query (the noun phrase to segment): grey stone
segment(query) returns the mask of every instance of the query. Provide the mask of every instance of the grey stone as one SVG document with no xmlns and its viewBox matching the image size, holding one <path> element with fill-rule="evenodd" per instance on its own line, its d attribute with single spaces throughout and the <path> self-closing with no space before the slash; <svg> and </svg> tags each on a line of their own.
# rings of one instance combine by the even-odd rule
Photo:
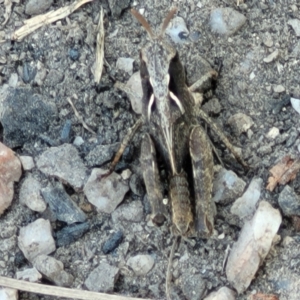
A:
<svg viewBox="0 0 300 300">
<path fill-rule="evenodd" d="M 112 160 L 112 159 L 114 155 L 117 151 L 120 145 L 119 143 L 114 143 L 116 144 L 104 145 L 98 145 L 96 146 L 86 155 L 85 160 L 88 166 L 91 167 L 96 166 L 100 166 Z"/>
<path fill-rule="evenodd" d="M 64 144 L 57 147 L 52 147 L 44 152 L 38 157 L 37 161 L 37 165 L 38 169 L 47 175 L 56 177 L 72 186 L 76 190 L 82 189 L 85 179 L 87 170 L 82 161 L 79 155 L 77 149 L 72 145 L 68 144 Z"/>
<path fill-rule="evenodd" d="M 205 294 L 206 290 L 206 283 L 202 276 L 199 274 L 193 274 L 192 276 L 190 270 L 186 270 L 180 278 L 180 284 L 182 288 L 182 290 L 187 300 L 195 300 L 202 299 Z"/>
<path fill-rule="evenodd" d="M 32 175 L 29 174 L 23 182 L 20 189 L 20 196 L 19 194 L 20 203 L 30 208 L 31 210 L 39 212 L 43 212 L 46 208 L 47 206 L 40 193 L 42 188 L 42 187 L 39 181 L 35 179 Z"/>
<path fill-rule="evenodd" d="M 242 220 L 247 217 L 252 217 L 255 211 L 257 202 L 258 202 L 261 194 L 261 190 L 263 181 L 261 178 L 253 178 L 249 186 L 243 195 L 234 202 L 231 208 L 231 213 L 239 216 L 240 220 Z"/>
<path fill-rule="evenodd" d="M 84 222 L 86 219 L 86 217 L 82 210 L 78 207 L 65 191 L 61 183 L 57 183 L 56 186 L 49 186 L 46 188 L 42 189 L 42 194 L 45 200 L 49 205 L 50 208 L 55 215 L 58 220 L 65 222 L 68 224 L 79 222 Z"/>
<path fill-rule="evenodd" d="M 117 208 L 112 214 L 112 219 L 115 224 L 119 221 L 139 222 L 140 222 L 144 219 L 143 208 L 141 201 L 135 200 L 137 201 L 133 201 L 128 204 L 124 204 Z"/>
<path fill-rule="evenodd" d="M 292 106 L 297 113 L 300 114 L 300 99 L 293 98 L 291 97 L 290 99 Z"/>
<path fill-rule="evenodd" d="M 22 164 L 22 166 L 25 171 L 28 171 L 34 168 L 35 165 L 34 164 L 33 158 L 30 156 L 21 156 L 19 157 Z"/>
<path fill-rule="evenodd" d="M 18 300 L 18 290 L 10 288 L 4 287 L 0 287 L 0 299 L 3 300 Z"/>
<path fill-rule="evenodd" d="M 241 195 L 244 190 L 246 183 L 236 175 L 233 171 L 229 171 L 224 168 L 222 168 L 217 174 L 215 179 L 213 183 L 213 201 L 218 202 L 228 202 L 232 201 Z"/>
<path fill-rule="evenodd" d="M 140 114 L 142 113 L 142 100 L 143 94 L 141 80 L 140 76 L 140 72 L 134 72 L 126 84 L 126 88 L 127 96 L 128 96 L 131 103 L 132 109 L 133 109 L 135 113 Z"/>
<path fill-rule="evenodd" d="M 31 282 L 38 282 L 42 279 L 42 275 L 38 272 L 36 268 L 29 268 L 31 269 L 26 269 L 22 271 L 17 271 L 16 273 L 17 279 L 22 280 L 28 281 Z"/>
<path fill-rule="evenodd" d="M 133 69 L 133 65 L 134 59 L 130 58 L 123 57 L 119 57 L 116 64 L 116 68 L 125 72 L 132 74 Z"/>
<path fill-rule="evenodd" d="M 41 219 L 37 219 L 37 220 L 24 227 L 21 228 L 18 239 L 18 245 L 21 250 L 26 258 L 31 261 L 39 255 L 44 254 L 48 254 L 52 253 L 56 249 L 54 240 L 51 233 L 51 226 L 48 220 Z"/>
<path fill-rule="evenodd" d="M 53 1 L 54 0 L 29 0 L 26 4 L 25 9 L 25 13 L 28 15 L 36 15 L 41 14 L 44 12 L 52 5 Z"/>
<path fill-rule="evenodd" d="M 274 61 L 279 56 L 279 52 L 277 48 L 275 51 L 274 51 L 265 58 L 264 57 L 264 62 L 269 63 Z"/>
<path fill-rule="evenodd" d="M 227 287 L 222 287 L 216 291 L 212 292 L 206 297 L 202 300 L 234 300 L 236 299 L 235 294 L 235 292 Z"/>
<path fill-rule="evenodd" d="M 251 128 L 251 127 L 254 123 L 251 117 L 248 116 L 242 113 L 238 113 L 233 115 L 229 118 L 228 123 L 232 128 L 235 134 L 238 136 L 242 133 L 247 131 L 247 130 Z"/>
<path fill-rule="evenodd" d="M 51 122 L 55 120 L 57 112 L 54 104 L 38 95 L 33 95 L 31 89 L 21 88 L 13 89 L 15 88 L 9 88 L 0 90 L 0 121 L 3 127 L 3 133 L 4 143 L 11 148 L 21 146 L 26 142 L 37 137 L 40 133 L 46 132 Z"/>
<path fill-rule="evenodd" d="M 221 106 L 219 100 L 217 98 L 213 98 L 210 100 L 201 107 L 201 109 L 205 111 L 208 114 L 219 114 L 221 111 Z"/>
<path fill-rule="evenodd" d="M 229 7 L 225 7 L 227 8 L 217 8 L 213 10 L 212 10 L 209 23 L 212 30 L 212 31 L 217 33 L 221 35 L 224 35 L 229 36 L 233 34 L 237 31 L 244 25 L 246 21 L 246 17 L 237 11 Z"/>
<path fill-rule="evenodd" d="M 130 257 L 127 262 L 127 265 L 133 270 L 136 275 L 140 276 L 145 275 L 153 268 L 154 264 L 154 259 L 151 257 L 153 256 L 140 254 L 133 257 Z"/>
<path fill-rule="evenodd" d="M 290 186 L 286 185 L 279 195 L 278 200 L 279 205 L 282 210 L 284 215 L 288 216 L 292 216 L 295 215 L 300 216 L 300 198 L 294 191 Z"/>
<path fill-rule="evenodd" d="M 114 17 L 119 17 L 124 9 L 125 9 L 129 6 L 130 2 L 130 0 L 108 0 L 109 5 L 111 12 Z"/>
<path fill-rule="evenodd" d="M 298 19 L 292 19 L 288 21 L 288 25 L 290 25 L 293 29 L 294 30 L 297 37 L 300 37 L 300 20 Z"/>
<path fill-rule="evenodd" d="M 129 185 L 131 190 L 135 195 L 142 196 L 144 193 L 144 189 L 142 183 L 142 179 L 137 174 L 133 174 L 130 178 Z"/>
<path fill-rule="evenodd" d="M 34 259 L 33 264 L 36 269 L 41 273 L 42 273 L 45 278 L 59 286 L 66 287 L 70 287 L 72 284 L 74 280 L 73 276 L 65 271 L 64 272 L 64 267 L 62 262 L 59 261 L 52 257 L 45 255 L 39 255 Z"/>
<path fill-rule="evenodd" d="M 186 24 L 183 18 L 178 16 L 174 18 L 173 18 L 169 24 L 169 25 L 166 31 L 166 35 L 167 33 L 171 38 L 174 43 L 182 43 L 187 41 L 189 34 Z"/>
<path fill-rule="evenodd" d="M 98 292 L 112 292 L 114 289 L 114 285 L 118 277 L 119 273 L 119 268 L 112 266 L 105 262 L 101 262 L 98 267 L 95 268 L 89 275 L 85 281 L 85 286 L 89 289 L 87 290 Z"/>
<path fill-rule="evenodd" d="M 57 70 L 53 69 L 51 69 L 47 75 L 45 81 L 45 85 L 53 87 L 62 82 L 64 78 L 64 74 L 61 72 Z"/>
<path fill-rule="evenodd" d="M 125 195 L 129 189 L 128 184 L 122 181 L 121 176 L 114 172 L 105 178 L 101 178 L 102 175 L 107 173 L 107 170 L 101 169 L 93 169 L 92 173 L 87 182 L 84 188 L 84 192 L 89 202 L 96 206 L 99 211 L 106 213 L 112 213 L 121 202 L 122 202 Z"/>
</svg>

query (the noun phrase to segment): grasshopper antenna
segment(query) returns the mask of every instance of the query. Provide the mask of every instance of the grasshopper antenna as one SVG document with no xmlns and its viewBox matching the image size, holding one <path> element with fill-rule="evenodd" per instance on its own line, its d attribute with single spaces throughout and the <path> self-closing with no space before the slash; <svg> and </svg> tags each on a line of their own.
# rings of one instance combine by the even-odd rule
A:
<svg viewBox="0 0 300 300">
<path fill-rule="evenodd" d="M 175 7 L 172 9 L 171 9 L 164 21 L 162 25 L 161 34 L 160 32 L 160 36 L 161 38 L 164 34 L 166 30 L 166 29 L 175 13 L 177 12 L 177 8 Z"/>
<path fill-rule="evenodd" d="M 131 9 L 131 13 L 141 24 L 145 29 L 149 35 L 151 39 L 154 39 L 155 37 L 155 35 L 154 35 L 152 30 L 149 24 L 146 20 L 139 12 L 134 9 Z"/>
</svg>

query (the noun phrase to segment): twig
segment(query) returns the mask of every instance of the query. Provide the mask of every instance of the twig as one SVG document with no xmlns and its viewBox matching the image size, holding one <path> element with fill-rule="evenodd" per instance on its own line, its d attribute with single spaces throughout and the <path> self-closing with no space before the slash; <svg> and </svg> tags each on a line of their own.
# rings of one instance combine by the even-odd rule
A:
<svg viewBox="0 0 300 300">
<path fill-rule="evenodd" d="M 68 298 L 78 299 L 85 300 L 148 300 L 146 299 L 137 298 L 115 295 L 111 295 L 103 293 L 94 292 L 82 290 L 65 288 L 61 287 L 44 285 L 44 284 L 35 283 L 14 279 L 0 276 L 0 286 L 5 287 L 11 288 L 23 291 L 40 294 L 47 295 L 55 296 L 61 298 L 63 297 Z"/>
<path fill-rule="evenodd" d="M 75 115 L 79 121 L 80 121 L 84 128 L 93 134 L 96 135 L 96 133 L 91 129 L 90 129 L 83 119 L 78 112 L 73 103 L 71 99 L 69 98 L 67 98 L 67 100 L 71 106 L 75 114 Z"/>
<path fill-rule="evenodd" d="M 180 240 L 180 236 L 176 236 L 174 239 L 170 254 L 169 256 L 168 265 L 166 276 L 166 294 L 167 300 L 172 300 L 170 291 L 171 281 L 172 277 L 171 272 L 172 263 L 175 251 L 176 248 L 179 240 Z"/>
<path fill-rule="evenodd" d="M 15 31 L 12 36 L 12 40 L 20 41 L 21 40 L 29 34 L 31 33 L 42 26 L 50 24 L 64 18 L 72 13 L 81 6 L 86 3 L 93 1 L 94 0 L 76 0 L 78 1 L 74 1 L 71 5 L 60 8 L 54 11 L 51 11 L 45 14 L 36 16 L 28 20 L 24 20 L 25 25 Z"/>
<path fill-rule="evenodd" d="M 97 28 L 98 33 L 97 34 L 96 54 L 96 58 L 95 75 L 94 73 L 95 79 L 95 83 L 99 85 L 100 81 L 102 75 L 104 58 L 104 34 L 103 15 L 103 9 L 101 5 L 101 7 L 99 22 Z"/>
</svg>

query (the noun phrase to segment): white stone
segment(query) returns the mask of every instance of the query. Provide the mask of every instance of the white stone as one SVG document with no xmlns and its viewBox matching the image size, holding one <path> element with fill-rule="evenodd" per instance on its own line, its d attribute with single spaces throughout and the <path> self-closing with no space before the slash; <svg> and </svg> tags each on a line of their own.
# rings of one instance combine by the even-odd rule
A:
<svg viewBox="0 0 300 300">
<path fill-rule="evenodd" d="M 26 171 L 32 170 L 33 169 L 35 165 L 32 157 L 30 156 L 21 156 L 19 157 L 22 164 L 23 169 Z"/>
<path fill-rule="evenodd" d="M 267 136 L 267 138 L 271 139 L 275 139 L 279 134 L 279 129 L 276 127 L 272 127 L 269 131 L 266 136 Z"/>
<path fill-rule="evenodd" d="M 224 168 L 221 168 L 219 172 L 217 174 L 215 179 L 213 183 L 213 201 L 216 202 L 232 201 L 241 195 L 245 187 L 246 183 L 241 179 L 233 172 L 230 169 L 229 171 Z"/>
<path fill-rule="evenodd" d="M 181 43 L 185 42 L 189 34 L 186 24 L 183 18 L 178 16 L 172 19 L 167 28 L 166 33 L 167 34 L 169 35 L 174 43 Z"/>
<path fill-rule="evenodd" d="M 43 276 L 47 278 L 49 281 L 54 282 L 56 285 L 61 286 L 68 287 L 72 285 L 74 279 L 72 275 L 64 271 L 64 266 L 62 262 L 55 259 L 55 258 L 43 254 L 38 256 L 33 260 L 33 264 L 36 269 L 43 274 Z"/>
<path fill-rule="evenodd" d="M 235 300 L 235 292 L 227 287 L 221 287 L 218 291 L 210 293 L 208 296 L 203 299 L 204 300 Z"/>
<path fill-rule="evenodd" d="M 249 186 L 244 194 L 234 202 L 230 210 L 232 214 L 238 215 L 241 220 L 245 218 L 252 217 L 255 211 L 256 205 L 260 197 L 263 180 L 260 178 L 253 178 Z"/>
<path fill-rule="evenodd" d="M 275 85 L 277 86 L 273 86 L 273 88 L 274 92 L 279 93 L 281 93 L 285 91 L 285 88 L 281 85 Z"/>
<path fill-rule="evenodd" d="M 269 55 L 267 57 L 263 59 L 265 61 L 263 62 L 269 63 L 273 61 L 279 56 L 279 52 L 277 48 L 276 50 Z"/>
<path fill-rule="evenodd" d="M 38 272 L 36 268 L 31 268 L 21 271 L 17 271 L 16 273 L 17 279 L 22 280 L 28 281 L 31 282 L 38 282 L 42 279 L 42 275 Z"/>
<path fill-rule="evenodd" d="M 142 101 L 143 93 L 141 81 L 140 72 L 134 72 L 126 84 L 126 90 L 127 96 L 128 96 L 131 103 L 132 109 L 133 109 L 135 113 L 140 114 L 142 113 Z"/>
<path fill-rule="evenodd" d="M 299 115 L 300 113 L 300 99 L 293 98 L 291 97 L 290 99 L 292 106 L 297 112 Z"/>
<path fill-rule="evenodd" d="M 117 69 L 121 70 L 130 74 L 132 74 L 133 69 L 133 65 L 134 59 L 130 58 L 121 57 L 117 59 L 116 67 Z"/>
<path fill-rule="evenodd" d="M 235 242 L 229 255 L 226 268 L 226 272 L 227 278 L 231 285 L 240 293 L 244 292 L 248 288 L 258 269 L 267 255 L 271 247 L 274 238 L 278 230 L 282 220 L 279 210 L 275 209 L 266 201 L 261 201 L 253 217 L 250 221 L 245 222 L 237 242 Z"/>
<path fill-rule="evenodd" d="M 99 211 L 106 213 L 112 213 L 121 202 L 122 202 L 125 195 L 129 189 L 128 182 L 123 182 L 121 176 L 114 172 L 108 176 L 100 179 L 99 178 L 108 171 L 104 169 L 100 169 L 94 168 L 84 188 L 84 192 L 89 202 L 96 206 Z"/>
<path fill-rule="evenodd" d="M 228 8 L 217 8 L 213 10 L 211 12 L 209 24 L 213 32 L 215 32 L 222 35 L 226 35 L 228 36 L 233 34 L 238 30 L 244 25 L 246 21 L 246 17 L 237 11 L 231 8 L 227 7 Z"/>
<path fill-rule="evenodd" d="M 32 175 L 28 175 L 24 181 L 23 181 L 21 186 L 20 191 L 19 199 L 21 204 L 25 205 L 29 208 L 34 211 L 41 212 L 45 211 L 45 210 L 47 206 L 40 193 L 41 191 L 42 186 L 41 185 Z"/>
<path fill-rule="evenodd" d="M 133 270 L 136 275 L 140 276 L 145 275 L 153 268 L 154 264 L 154 259 L 149 255 L 145 255 L 141 254 L 133 257 L 130 257 L 127 262 L 127 265 Z"/>
<path fill-rule="evenodd" d="M 80 136 L 76 136 L 73 142 L 73 145 L 77 146 L 81 146 L 84 142 L 83 138 Z"/>
<path fill-rule="evenodd" d="M 18 300 L 18 290 L 4 287 L 0 287 L 0 300 Z"/>
<path fill-rule="evenodd" d="M 299 37 L 300 37 L 300 20 L 296 19 L 292 19 L 288 21 L 287 24 L 291 26 L 295 32 L 296 36 Z"/>
<path fill-rule="evenodd" d="M 26 258 L 31 261 L 39 255 L 44 254 L 49 254 L 56 250 L 55 242 L 52 236 L 51 231 L 51 226 L 49 220 L 37 219 L 37 220 L 24 227 L 21 228 L 18 239 L 18 245 L 21 250 Z"/>
</svg>

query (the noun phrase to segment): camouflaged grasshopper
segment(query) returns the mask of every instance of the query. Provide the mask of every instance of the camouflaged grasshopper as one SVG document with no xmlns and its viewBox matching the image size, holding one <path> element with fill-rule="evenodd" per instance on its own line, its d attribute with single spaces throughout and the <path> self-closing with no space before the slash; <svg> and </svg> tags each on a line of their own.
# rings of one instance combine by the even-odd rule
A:
<svg viewBox="0 0 300 300">
<path fill-rule="evenodd" d="M 195 236 L 206 238 L 213 233 L 214 205 L 211 200 L 213 172 L 213 160 L 211 144 L 204 130 L 199 123 L 199 119 L 204 119 L 217 134 L 238 160 L 245 165 L 228 140 L 221 131 L 199 107 L 192 93 L 198 91 L 212 79 L 217 77 L 217 73 L 213 70 L 206 74 L 189 88 L 186 84 L 185 72 L 176 49 L 166 42 L 164 38 L 165 30 L 176 11 L 175 7 L 168 14 L 162 25 L 161 31 L 158 35 L 154 34 L 148 22 L 135 10 L 130 11 L 146 30 L 150 38 L 149 42 L 140 52 L 141 65 L 140 72 L 143 90 L 142 109 L 142 116 L 128 133 L 123 142 L 111 165 L 110 170 L 113 170 L 123 151 L 141 124 L 147 127 L 147 133 L 143 138 L 140 158 L 144 180 L 148 197 L 152 207 L 152 220 L 158 224 L 163 223 L 166 213 L 166 208 L 163 202 L 163 190 L 158 170 L 156 157 L 158 152 L 167 168 L 169 180 L 169 197 L 172 209 L 172 231 L 174 235 L 186 237 Z"/>
</svg>

